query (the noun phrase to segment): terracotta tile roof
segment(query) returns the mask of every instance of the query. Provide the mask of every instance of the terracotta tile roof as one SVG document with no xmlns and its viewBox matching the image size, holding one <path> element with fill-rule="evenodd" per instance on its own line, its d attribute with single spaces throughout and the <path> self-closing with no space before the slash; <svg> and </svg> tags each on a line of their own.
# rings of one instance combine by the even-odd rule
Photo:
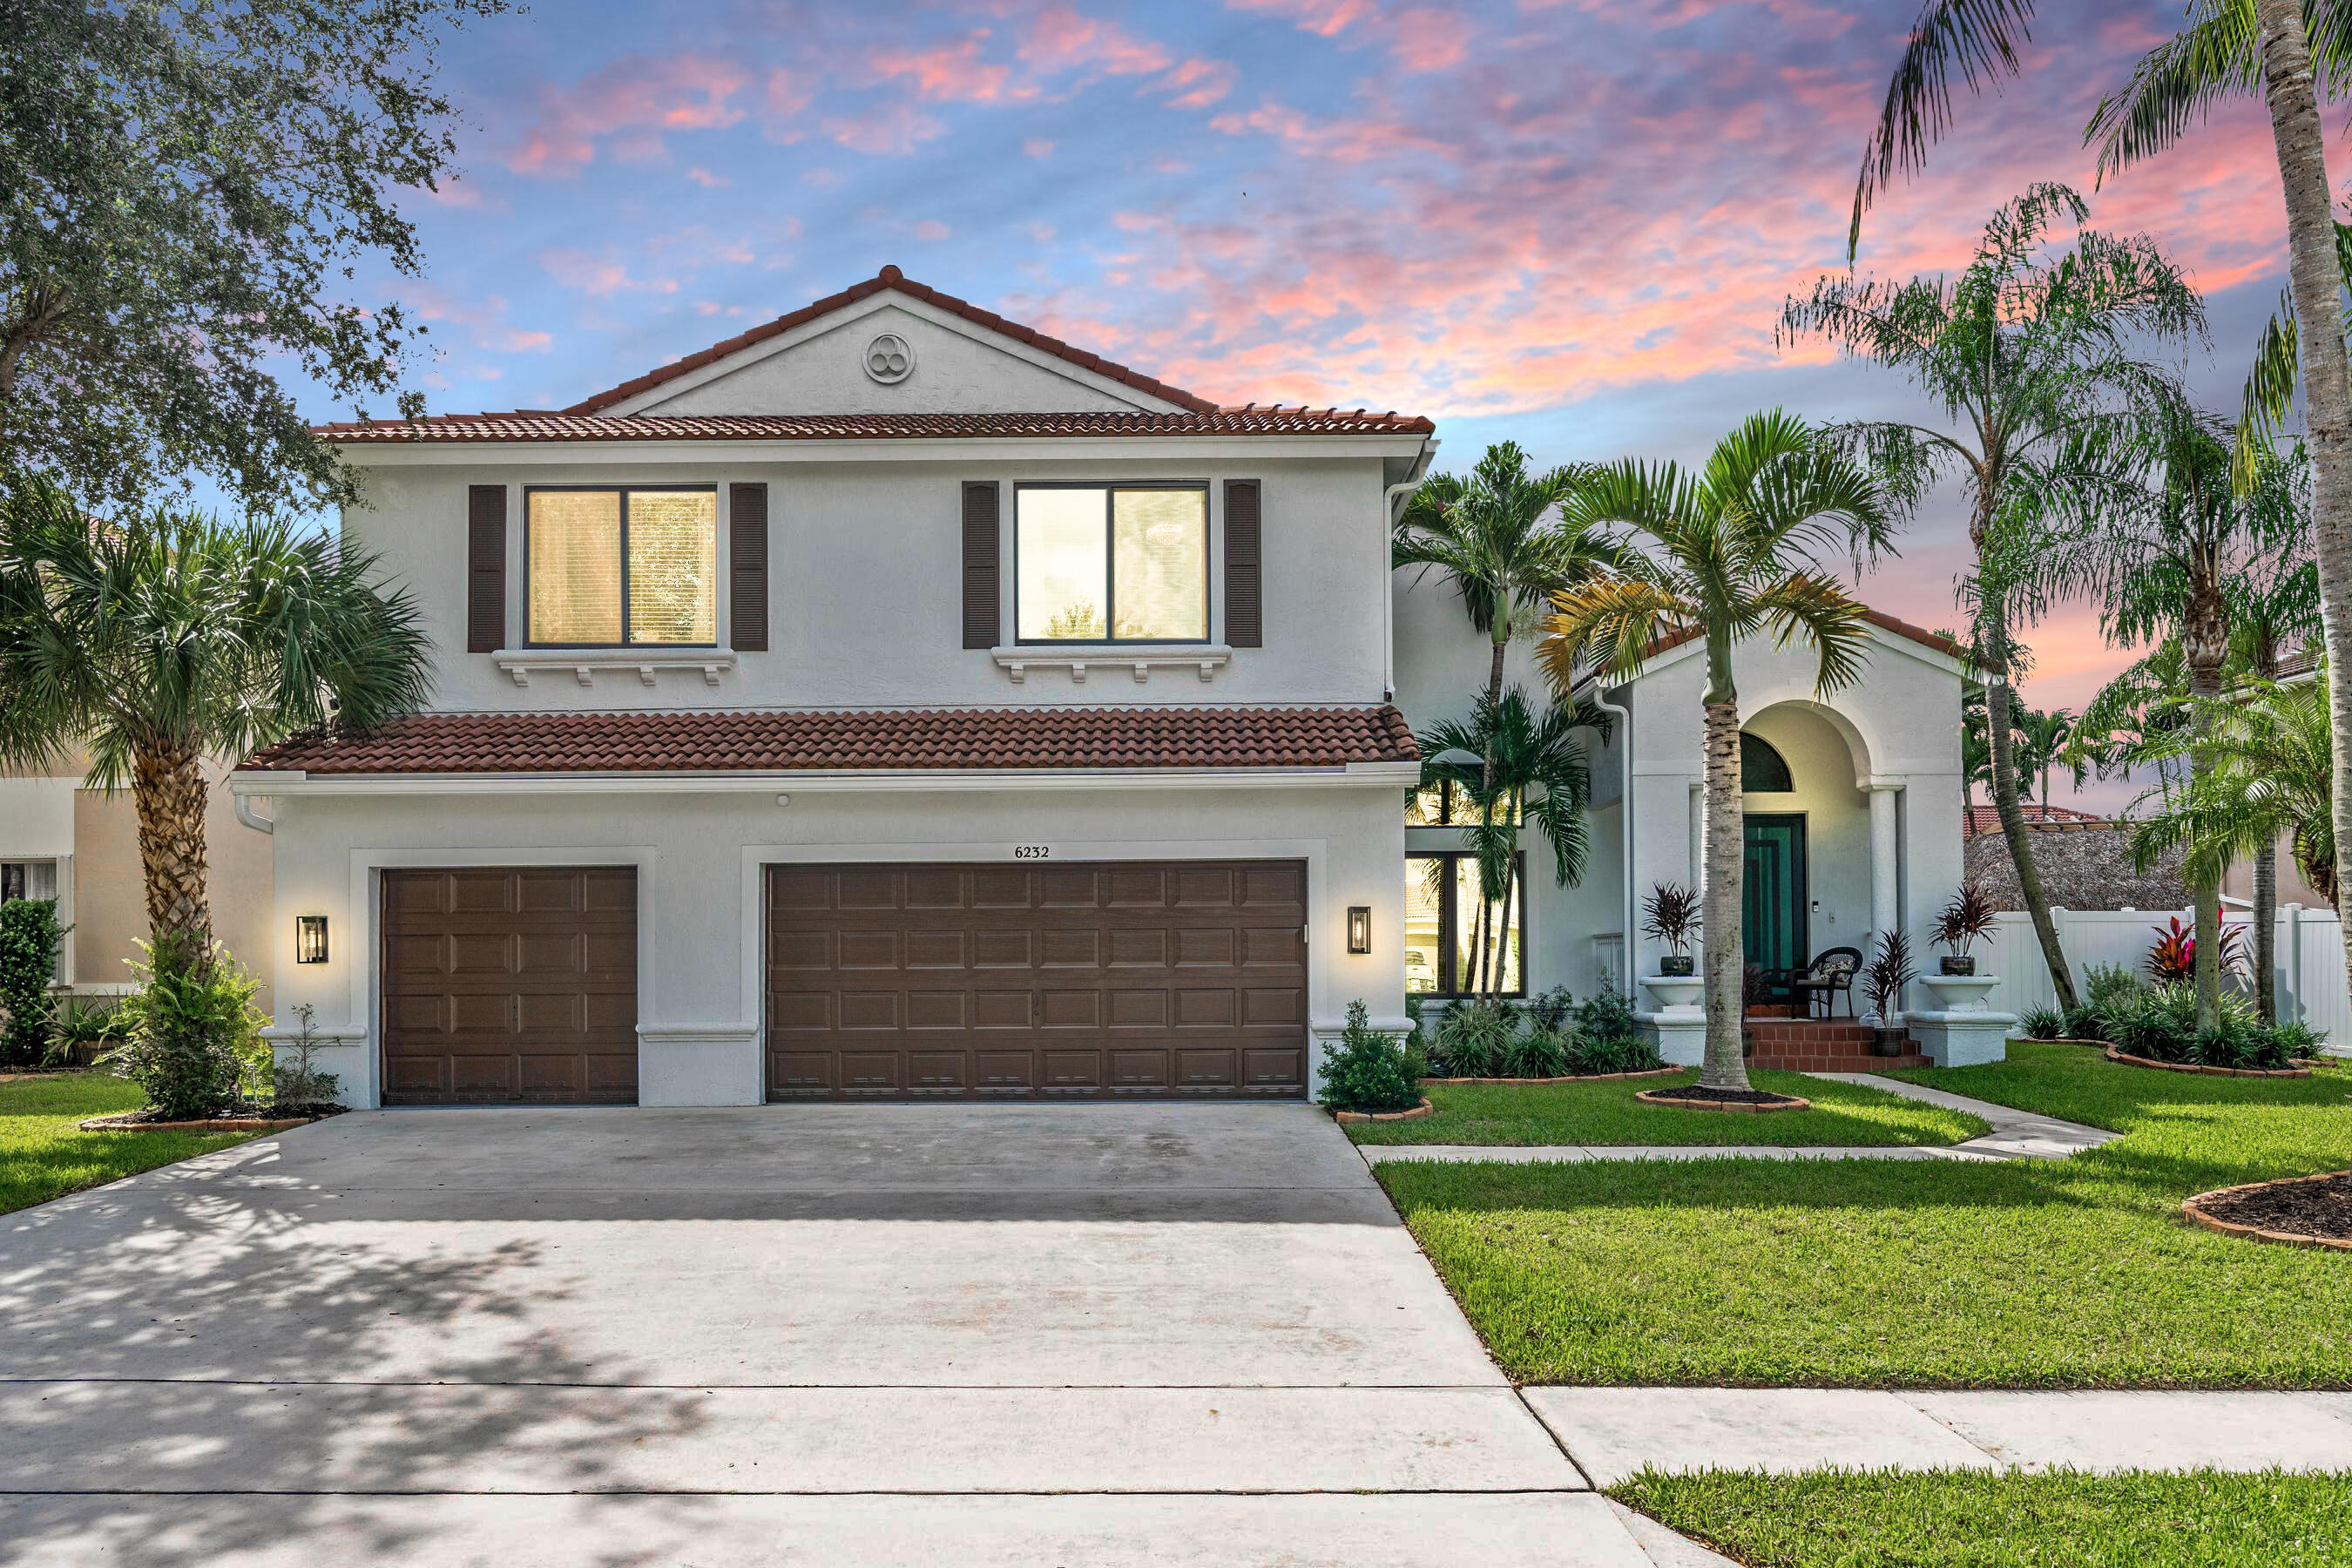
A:
<svg viewBox="0 0 2352 1568">
<path fill-rule="evenodd" d="M 1217 405 L 908 279 L 894 265 L 885 265 L 877 276 L 590 397 L 562 411 L 573 415 L 592 414 L 886 289 L 897 291 L 1153 396 L 1199 413 L 1215 412 Z"/>
<path fill-rule="evenodd" d="M 1419 756 L 1405 720 L 1394 707 L 1294 708 L 1137 707 L 1015 710 L 624 711 L 420 714 L 393 721 L 373 734 L 341 739 L 300 735 L 256 754 L 239 771 L 299 770 L 316 774 L 782 772 L 816 771 L 1319 768 L 1362 763 L 1413 761 Z"/>
<path fill-rule="evenodd" d="M 973 414 L 688 416 L 606 416 L 548 410 L 433 416 L 417 421 L 386 420 L 314 426 L 314 432 L 342 443 L 782 440 L 1331 435 L 1428 435 L 1435 429 L 1430 419 L 1389 412 L 1251 405 L 1187 414 L 1067 412 Z"/>
<path fill-rule="evenodd" d="M 2068 808 L 2046 805 L 2031 802 L 2020 802 L 2021 811 L 2030 827 L 2053 829 L 2106 827 L 2115 826 L 2111 819 Z M 1966 825 L 1966 837 L 1988 833 L 1998 834 L 2001 829 L 1997 808 L 1991 805 L 1970 805 Z"/>
</svg>

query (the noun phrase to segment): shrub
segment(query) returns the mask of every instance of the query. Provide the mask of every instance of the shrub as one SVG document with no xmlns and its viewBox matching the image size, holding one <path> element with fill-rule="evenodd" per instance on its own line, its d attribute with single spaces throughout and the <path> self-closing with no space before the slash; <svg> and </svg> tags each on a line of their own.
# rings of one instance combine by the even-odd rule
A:
<svg viewBox="0 0 2352 1568">
<path fill-rule="evenodd" d="M 1443 1061 L 1447 1075 L 1456 1077 L 1496 1077 L 1505 1055 L 1517 1034 L 1516 1009 L 1509 1004 L 1468 1000 L 1453 1004 L 1433 1033 L 1434 1055 Z"/>
<path fill-rule="evenodd" d="M 1554 987 L 1529 999 L 1526 1005 L 1526 1016 L 1531 1031 L 1540 1034 L 1562 1035 L 1570 1028 L 1577 1006 L 1573 994 L 1568 987 L 1562 985 Z"/>
<path fill-rule="evenodd" d="M 312 1058 L 317 1045 L 313 1034 L 314 1007 L 306 1003 L 293 1008 L 299 1024 L 293 1044 L 294 1060 L 278 1063 L 272 1051 L 272 1099 L 274 1107 L 281 1110 L 307 1109 L 334 1101 L 339 1091 L 339 1076 L 317 1068 Z"/>
<path fill-rule="evenodd" d="M 47 1059 L 50 1065 L 67 1065 L 72 1061 L 78 1047 L 100 1049 L 121 1043 L 127 1025 L 118 1006 L 110 1003 L 86 1002 L 68 996 L 56 1017 L 51 1044 Z"/>
<path fill-rule="evenodd" d="M 1576 1031 L 1585 1041 L 1616 1038 L 1640 1038 L 1641 1030 L 1630 1000 L 1622 994 L 1611 991 L 1597 993 L 1578 1005 L 1576 1011 Z"/>
<path fill-rule="evenodd" d="M 1930 931 L 1931 940 L 1957 956 L 1968 956 L 1975 942 L 1992 930 L 1997 911 L 1990 895 L 1979 882 L 1971 879 L 1963 881 L 1935 918 Z"/>
<path fill-rule="evenodd" d="M 1402 1037 L 1371 1029 L 1365 1004 L 1360 1000 L 1349 1004 L 1342 1040 L 1325 1047 L 1318 1101 L 1329 1110 L 1376 1112 L 1411 1109 L 1419 1103 L 1423 1063 L 1406 1047 Z"/>
<path fill-rule="evenodd" d="M 2054 1008 L 2044 1005 L 2028 1009 L 2021 1017 L 2021 1028 L 2026 1037 L 2042 1040 L 2048 1040 L 2067 1037 L 2065 1016 Z"/>
<path fill-rule="evenodd" d="M 1552 1078 L 1564 1076 L 1570 1071 L 1570 1044 L 1557 1033 L 1538 1029 L 1513 1038 L 1502 1054 L 1502 1076 L 1518 1078 Z"/>
<path fill-rule="evenodd" d="M 56 1005 L 47 989 L 55 974 L 58 946 L 65 930 L 58 922 L 54 900 L 18 899 L 0 905 L 0 1004 L 6 1011 L 5 1035 L 0 1037 L 0 1064 L 29 1067 L 42 1062 L 48 1054 Z"/>
<path fill-rule="evenodd" d="M 2193 928 L 2170 916 L 2167 926 L 2155 928 L 2157 938 L 2148 950 L 2147 963 L 2151 976 L 2159 983 L 2193 979 L 2197 947 Z M 2224 924 L 2221 931 L 2221 969 L 2226 973 L 2248 976 L 2250 967 L 2245 947 L 2244 927 Z"/>
<path fill-rule="evenodd" d="M 2143 989 L 2143 982 L 2134 971 L 2125 965 L 2095 963 L 2085 967 L 2084 996 L 2085 1005 L 2096 1007 L 2117 1001 Z"/>
<path fill-rule="evenodd" d="M 2098 1006 L 2084 1005 L 2063 1012 L 2063 1037 L 2081 1040 L 2104 1041 L 2108 1039 L 2105 1010 Z"/>
<path fill-rule="evenodd" d="M 2292 1021 L 2276 1025 L 2274 1030 L 2282 1045 L 2291 1057 L 2298 1059 L 2316 1058 L 2322 1054 L 2327 1042 L 2327 1036 L 2303 1021 Z"/>
<path fill-rule="evenodd" d="M 1570 1070 L 1580 1076 L 1651 1070 L 1664 1065 L 1653 1042 L 1637 1034 L 1580 1038 L 1571 1057 Z"/>
<path fill-rule="evenodd" d="M 142 985 L 119 1005 L 126 1042 L 105 1059 L 116 1074 L 137 1084 L 165 1119 L 197 1119 L 236 1106 L 247 1079 L 257 1075 L 267 1048 L 257 1037 L 264 1019 L 252 1002 L 260 985 L 218 943 L 203 952 L 188 932 L 166 932 L 142 945 L 146 962 L 132 961 Z"/>
</svg>

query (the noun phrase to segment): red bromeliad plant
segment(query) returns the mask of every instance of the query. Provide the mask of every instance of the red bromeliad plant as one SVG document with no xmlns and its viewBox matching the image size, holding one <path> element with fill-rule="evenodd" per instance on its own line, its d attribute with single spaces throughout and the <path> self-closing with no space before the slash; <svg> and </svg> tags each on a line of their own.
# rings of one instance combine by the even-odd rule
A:
<svg viewBox="0 0 2352 1568">
<path fill-rule="evenodd" d="M 2193 980 L 2197 942 L 2193 930 L 2176 915 L 2165 926 L 2156 927 L 2157 939 L 2148 951 L 2146 962 L 2151 978 L 2158 984 Z M 2244 927 L 2226 925 L 2221 926 L 2221 967 L 2223 971 L 2242 975 L 2247 969 Z"/>
</svg>

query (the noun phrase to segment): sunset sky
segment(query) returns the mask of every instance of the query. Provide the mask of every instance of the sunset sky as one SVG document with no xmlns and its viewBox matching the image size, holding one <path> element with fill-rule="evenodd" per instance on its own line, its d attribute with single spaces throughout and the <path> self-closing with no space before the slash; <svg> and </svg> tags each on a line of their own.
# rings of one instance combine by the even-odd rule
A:
<svg viewBox="0 0 2352 1568">
<path fill-rule="evenodd" d="M 1916 2 L 1530 0 L 1458 8 L 1366 0 L 1234 0 L 1163 5 L 615 4 L 543 0 L 529 15 L 477 24 L 445 51 L 444 82 L 463 112 L 460 182 L 413 203 L 425 238 L 427 279 L 383 284 L 429 320 L 438 357 L 422 378 L 435 412 L 564 405 L 898 263 L 908 275 L 1215 399 L 1396 407 L 1438 419 L 1445 468 L 1509 437 L 1547 462 L 1630 454 L 1692 458 L 1745 413 L 1778 403 L 1821 419 L 1910 405 L 1896 382 L 1772 340 L 1782 299 L 1842 266 L 1855 165 Z M 2184 366 L 2209 402 L 2230 408 L 2256 331 L 2283 284 L 2283 214 L 2265 119 L 2247 103 L 2170 154 L 2095 192 L 2080 131 L 2099 97 L 2181 19 L 2180 0 L 2045 5 L 2022 81 L 1970 102 L 1925 177 L 1894 191 L 1866 227 L 1861 268 L 1889 275 L 1957 268 L 1990 210 L 2032 180 L 2063 179 L 2091 194 L 2095 226 L 2155 234 L 2208 293 L 2213 340 Z M 1948 626 L 1964 546 L 1948 507 L 1920 518 L 1864 596 L 1905 617 Z M 2033 702 L 2078 706 L 2123 659 L 2078 608 L 2037 631 Z M 2082 804 L 2120 804 L 2113 785 Z"/>
</svg>

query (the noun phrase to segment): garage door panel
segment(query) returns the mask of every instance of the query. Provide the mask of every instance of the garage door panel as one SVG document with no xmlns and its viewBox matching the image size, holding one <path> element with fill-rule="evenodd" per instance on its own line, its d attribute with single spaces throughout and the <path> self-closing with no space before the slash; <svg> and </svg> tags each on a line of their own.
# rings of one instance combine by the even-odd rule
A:
<svg viewBox="0 0 2352 1568">
<path fill-rule="evenodd" d="M 1022 1095 L 1102 1098 L 1154 1093 L 1297 1096 L 1305 1086 L 1304 866 L 1289 862 L 1104 863 L 1100 864 L 776 868 L 770 873 L 766 938 L 770 1090 L 777 1099 Z"/>
<path fill-rule="evenodd" d="M 469 868 L 385 871 L 383 875 L 383 1082 L 386 1103 L 499 1101 L 628 1103 L 636 1098 L 635 871 L 628 868 Z"/>
</svg>

